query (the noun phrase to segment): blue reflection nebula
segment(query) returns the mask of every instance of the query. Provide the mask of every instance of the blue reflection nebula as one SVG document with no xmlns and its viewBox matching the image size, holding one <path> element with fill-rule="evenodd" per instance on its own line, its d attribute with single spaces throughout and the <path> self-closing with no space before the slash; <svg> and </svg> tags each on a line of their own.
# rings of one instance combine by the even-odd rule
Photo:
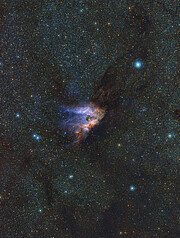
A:
<svg viewBox="0 0 180 238">
<path fill-rule="evenodd" d="M 86 104 L 88 105 L 74 107 L 64 106 L 61 107 L 60 110 L 63 115 L 63 120 L 61 124 L 61 125 L 76 136 L 76 141 L 74 142 L 77 142 L 81 140 L 86 137 L 91 129 L 95 126 L 99 124 L 100 120 L 104 117 L 105 111 L 105 110 L 99 108 L 90 103 L 91 104 Z"/>
</svg>

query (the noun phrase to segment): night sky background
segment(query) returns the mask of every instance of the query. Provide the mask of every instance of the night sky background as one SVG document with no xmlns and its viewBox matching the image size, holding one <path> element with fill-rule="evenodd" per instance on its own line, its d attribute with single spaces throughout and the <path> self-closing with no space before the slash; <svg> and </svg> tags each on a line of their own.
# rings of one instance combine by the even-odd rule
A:
<svg viewBox="0 0 180 238">
<path fill-rule="evenodd" d="M 28 237 L 51 238 L 114 238 L 120 237 L 135 238 L 179 238 L 178 228 L 178 127 L 180 115 L 178 81 L 178 50 L 177 43 L 178 21 L 178 0 L 139 1 L 111 0 L 66 0 L 62 1 L 54 0 L 8 0 L 0 2 L 0 20 L 1 56 L 0 61 L 1 83 L 0 94 L 1 98 L 0 113 L 1 132 L 0 165 L 0 238 L 24 238 Z M 107 113 L 98 126 L 92 129 L 87 137 L 78 143 L 73 144 L 67 128 L 60 126 L 64 117 L 60 107 L 74 107 L 91 101 L 95 92 L 95 85 L 101 85 L 110 66 L 110 81 L 104 82 L 112 100 L 107 101 Z"/>
</svg>

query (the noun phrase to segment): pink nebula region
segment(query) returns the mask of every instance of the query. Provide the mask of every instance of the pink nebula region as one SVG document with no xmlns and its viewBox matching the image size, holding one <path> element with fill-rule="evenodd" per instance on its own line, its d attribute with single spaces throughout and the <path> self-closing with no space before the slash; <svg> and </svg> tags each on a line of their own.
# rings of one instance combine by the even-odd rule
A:
<svg viewBox="0 0 180 238">
<path fill-rule="evenodd" d="M 75 142 L 78 142 L 86 138 L 89 133 L 91 130 L 93 128 L 98 125 L 102 118 L 104 117 L 105 113 L 105 109 L 100 108 L 96 106 L 91 103 L 88 104 L 83 106 L 73 107 L 64 107 L 63 110 L 66 116 L 65 115 L 65 119 L 63 123 L 64 127 L 65 127 L 71 132 L 75 135 Z"/>
</svg>

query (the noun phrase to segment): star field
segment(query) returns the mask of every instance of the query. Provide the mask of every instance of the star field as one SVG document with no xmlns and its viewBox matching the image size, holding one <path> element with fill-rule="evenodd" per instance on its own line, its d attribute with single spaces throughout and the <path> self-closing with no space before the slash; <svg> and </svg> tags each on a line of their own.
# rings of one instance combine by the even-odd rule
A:
<svg viewBox="0 0 180 238">
<path fill-rule="evenodd" d="M 179 108 L 177 31 L 178 27 L 178 1 L 137 1 L 98 0 L 62 1 L 56 0 L 30 1 L 18 0 L 14 1 L 4 0 L 0 5 L 1 29 L 1 54 L 0 61 L 1 83 L 1 113 L 0 185 L 1 221 L 0 237 L 7 238 L 35 237 L 46 238 L 116 238 L 120 237 L 137 238 L 178 238 L 178 174 Z M 78 107 L 93 104 L 105 112 L 99 120 L 97 125 L 88 131 L 87 136 L 74 144 L 72 134 L 65 125 L 72 121 L 71 115 Z M 82 114 L 86 123 L 93 119 L 92 115 Z M 76 109 L 67 115 L 62 112 L 62 108 Z M 75 123 L 82 120 L 79 115 Z"/>
</svg>

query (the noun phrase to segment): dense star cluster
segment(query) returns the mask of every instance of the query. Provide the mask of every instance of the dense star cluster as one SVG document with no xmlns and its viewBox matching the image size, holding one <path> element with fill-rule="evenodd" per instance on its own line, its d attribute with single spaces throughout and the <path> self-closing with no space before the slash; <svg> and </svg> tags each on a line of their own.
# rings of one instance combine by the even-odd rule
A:
<svg viewBox="0 0 180 238">
<path fill-rule="evenodd" d="M 155 1 L 141 0 L 111 0 L 39 0 L 3 0 L 0 4 L 1 34 L 1 54 L 0 61 L 1 83 L 1 108 L 0 187 L 1 219 L 0 238 L 25 238 L 29 237 L 50 238 L 116 238 L 120 237 L 135 238 L 180 238 L 178 231 L 178 131 L 180 112 L 179 106 L 177 33 L 178 25 L 178 0 L 159 0 Z M 76 137 L 74 143 L 74 132 Z"/>
</svg>

